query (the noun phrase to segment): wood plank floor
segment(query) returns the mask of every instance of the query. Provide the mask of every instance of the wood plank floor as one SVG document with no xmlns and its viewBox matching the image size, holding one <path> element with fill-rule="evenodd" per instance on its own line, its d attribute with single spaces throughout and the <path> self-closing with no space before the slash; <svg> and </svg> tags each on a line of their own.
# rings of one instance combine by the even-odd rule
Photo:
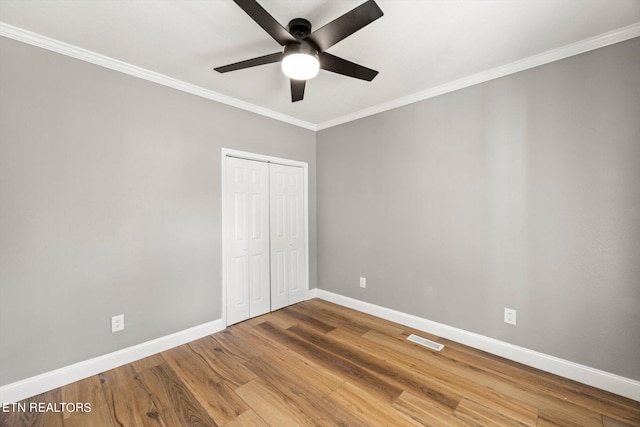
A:
<svg viewBox="0 0 640 427">
<path fill-rule="evenodd" d="M 314 299 L 232 326 L 221 332 L 133 363 L 28 399 L 26 403 L 90 402 L 91 413 L 33 413 L 13 412 L 0 414 L 0 426 L 284 426 L 581 426 L 640 426 L 640 403 L 521 365 L 459 344 L 320 300 Z M 446 345 L 442 352 L 435 352 L 405 340 L 412 332 Z"/>
</svg>

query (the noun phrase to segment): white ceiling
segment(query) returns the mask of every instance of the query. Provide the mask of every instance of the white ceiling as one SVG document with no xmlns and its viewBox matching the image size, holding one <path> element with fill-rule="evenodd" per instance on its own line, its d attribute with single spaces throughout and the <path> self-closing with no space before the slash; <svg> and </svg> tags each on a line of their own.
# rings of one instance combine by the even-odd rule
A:
<svg viewBox="0 0 640 427">
<path fill-rule="evenodd" d="M 170 77 L 212 98 L 311 128 L 321 128 L 445 91 L 510 72 L 578 52 L 572 44 L 595 38 L 605 43 L 640 35 L 640 0 L 376 0 L 384 13 L 383 17 L 332 47 L 328 52 L 379 71 L 379 75 L 370 83 L 324 71 L 308 82 L 304 100 L 294 104 L 290 102 L 289 84 L 277 63 L 224 74 L 213 71 L 214 67 L 278 51 L 281 47 L 231 0 L 0 0 L 0 21 L 4 22 L 3 32 L 25 30 Z M 294 17 L 308 18 L 315 30 L 365 1 L 360 0 L 258 0 L 284 27 Z"/>
</svg>

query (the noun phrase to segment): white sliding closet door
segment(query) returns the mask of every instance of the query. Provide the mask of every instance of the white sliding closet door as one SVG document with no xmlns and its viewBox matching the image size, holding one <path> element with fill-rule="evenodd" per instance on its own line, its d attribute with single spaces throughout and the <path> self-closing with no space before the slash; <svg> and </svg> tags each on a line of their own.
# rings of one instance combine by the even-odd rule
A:
<svg viewBox="0 0 640 427">
<path fill-rule="evenodd" d="M 269 164 L 262 162 L 226 157 L 226 172 L 225 213 L 227 226 L 226 251 L 227 324 L 230 325 L 266 313 L 270 311 L 269 194 Z"/>
<path fill-rule="evenodd" d="M 270 212 L 271 254 L 271 311 L 305 300 L 305 291 L 304 287 L 306 275 L 305 266 L 304 207 L 304 187 L 303 170 L 299 167 L 270 164 Z"/>
</svg>

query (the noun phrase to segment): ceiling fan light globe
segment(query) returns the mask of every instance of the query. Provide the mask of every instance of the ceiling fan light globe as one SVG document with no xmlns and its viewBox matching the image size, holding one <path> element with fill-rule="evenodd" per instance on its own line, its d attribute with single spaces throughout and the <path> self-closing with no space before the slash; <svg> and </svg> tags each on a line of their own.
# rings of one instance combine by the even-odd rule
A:
<svg viewBox="0 0 640 427">
<path fill-rule="evenodd" d="M 284 57 L 281 64 L 283 73 L 288 77 L 295 80 L 307 80 L 316 76 L 319 71 L 319 61 L 317 57 L 313 55 L 305 53 L 291 53 Z"/>
</svg>

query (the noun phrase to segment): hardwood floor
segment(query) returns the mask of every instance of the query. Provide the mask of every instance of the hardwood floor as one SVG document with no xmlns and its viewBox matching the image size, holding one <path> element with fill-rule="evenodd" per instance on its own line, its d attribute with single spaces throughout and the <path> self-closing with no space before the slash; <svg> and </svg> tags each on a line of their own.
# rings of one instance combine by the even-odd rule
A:
<svg viewBox="0 0 640 427">
<path fill-rule="evenodd" d="M 221 332 L 133 363 L 28 399 L 25 403 L 89 402 L 92 412 L 19 412 L 1 413 L 0 426 L 275 426 L 495 426 L 510 425 L 533 426 L 640 426 L 640 403 L 546 373 L 418 331 L 323 301 L 314 299 L 232 326 Z M 405 340 L 412 332 L 446 345 L 442 352 L 435 352 Z"/>
</svg>

